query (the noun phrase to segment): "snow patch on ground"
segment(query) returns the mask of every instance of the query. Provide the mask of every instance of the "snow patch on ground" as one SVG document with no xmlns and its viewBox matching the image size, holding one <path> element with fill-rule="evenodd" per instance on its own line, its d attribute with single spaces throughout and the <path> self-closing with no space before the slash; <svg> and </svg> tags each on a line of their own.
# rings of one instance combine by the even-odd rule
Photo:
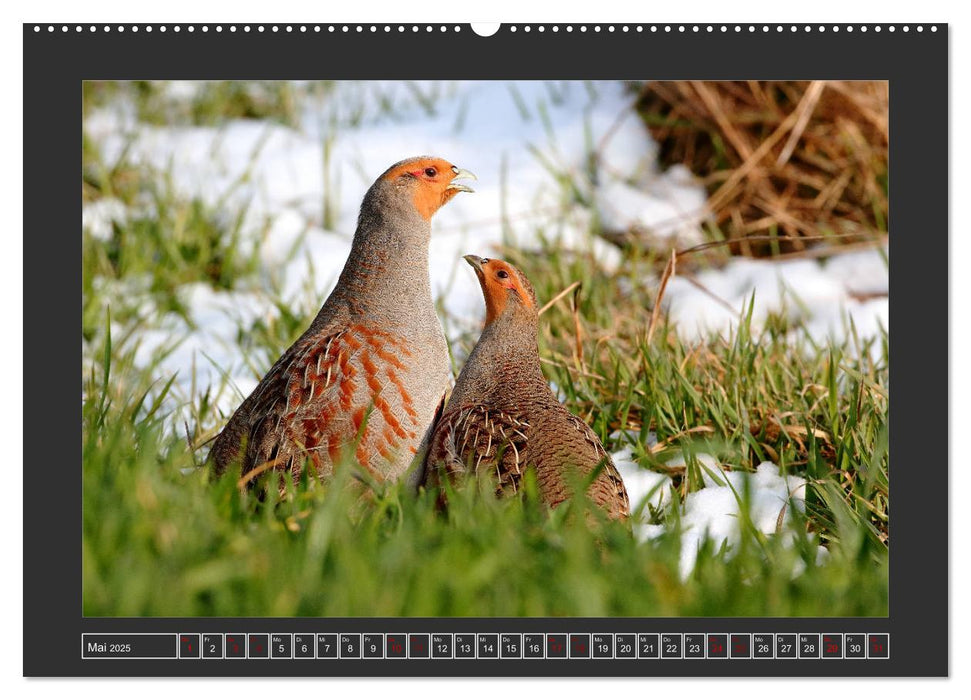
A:
<svg viewBox="0 0 971 700">
<path fill-rule="evenodd" d="M 889 295 L 888 257 L 889 253 L 888 247 L 860 251 L 850 252 L 830 258 L 824 265 L 828 274 L 842 281 L 848 292 L 857 295 Z"/>
<path fill-rule="evenodd" d="M 164 173 L 178 194 L 231 212 L 244 211 L 242 245 L 259 245 L 263 277 L 280 285 L 285 303 L 311 292 L 322 302 L 334 284 L 347 256 L 363 192 L 393 161 L 421 153 L 438 154 L 477 173 L 476 194 L 459 196 L 435 216 L 429 256 L 433 293 L 443 296 L 446 312 L 471 329 L 482 318 L 479 286 L 460 260 L 465 253 L 493 255 L 505 236 L 523 250 L 537 247 L 537 229 L 565 249 L 589 252 L 609 271 L 621 265 L 620 250 L 588 232 L 594 216 L 608 232 L 627 232 L 681 248 L 701 242 L 707 193 L 683 165 L 660 172 L 656 160 L 658 148 L 632 109 L 633 96 L 622 82 L 475 81 L 454 83 L 375 81 L 365 83 L 339 82 L 325 95 L 304 97 L 299 130 L 266 121 L 234 120 L 221 127 L 156 126 L 138 122 L 132 105 L 121 102 L 91 113 L 83 126 L 109 166 L 124 156 L 133 164 L 147 164 Z M 696 340 L 713 333 L 728 335 L 754 293 L 756 329 L 770 313 L 786 312 L 791 318 L 804 321 L 811 337 L 844 339 L 849 319 L 867 337 L 888 326 L 886 299 L 858 300 L 853 296 L 887 294 L 888 276 L 883 251 L 861 251 L 834 257 L 822 264 L 812 259 L 778 263 L 737 259 L 720 269 L 697 273 L 694 284 L 678 275 L 670 280 L 663 303 L 684 337 Z M 97 238 L 109 236 L 112 221 L 123 221 L 126 213 L 118 201 L 108 200 L 85 206 L 84 225 Z M 197 95 L 203 84 L 176 81 L 167 85 L 167 98 L 188 100 Z M 577 204 L 564 190 L 564 176 L 592 203 L 592 208 Z"/>
<path fill-rule="evenodd" d="M 771 462 L 762 462 L 754 473 L 725 471 L 713 456 L 702 453 L 695 456 L 701 468 L 704 487 L 688 494 L 680 508 L 680 520 L 682 528 L 680 570 L 681 578 L 687 578 L 694 568 L 699 549 L 705 541 L 711 541 L 717 551 L 723 546 L 733 547 L 738 544 L 740 536 L 739 518 L 744 507 L 755 528 L 764 534 L 790 537 L 791 508 L 804 512 L 806 480 L 798 477 L 782 475 L 778 466 Z M 642 503 L 648 503 L 656 510 L 672 506 L 672 484 L 669 476 L 642 468 L 633 460 L 631 447 L 625 447 L 611 455 L 624 480 L 633 512 L 637 512 Z M 635 535 L 643 540 L 655 538 L 666 532 L 664 526 L 648 523 L 651 512 L 646 509 L 633 524 Z M 685 457 L 677 456 L 666 462 L 669 467 L 685 466 Z"/>
<path fill-rule="evenodd" d="M 106 241 L 111 238 L 114 223 L 124 224 L 127 220 L 128 214 L 126 206 L 118 199 L 107 197 L 96 201 L 84 204 L 82 208 L 82 229 L 98 240 Z"/>
<path fill-rule="evenodd" d="M 228 416 L 258 383 L 257 370 L 248 364 L 256 358 L 246 358 L 239 342 L 239 328 L 250 328 L 258 319 L 268 323 L 279 313 L 265 296 L 252 292 L 236 292 L 218 291 L 203 283 L 193 283 L 179 287 L 179 300 L 188 311 L 186 316 L 173 312 L 161 313 L 147 297 L 140 307 L 140 317 L 126 325 L 112 319 L 111 335 L 114 343 L 126 342 L 134 354 L 135 365 L 141 367 L 155 367 L 158 375 L 166 380 L 173 375 L 177 376 L 172 388 L 176 411 L 180 410 L 198 395 L 210 388 L 214 391 L 213 402 Z M 152 318 L 152 327 L 144 327 L 142 319 Z"/>
<path fill-rule="evenodd" d="M 680 569 L 682 577 L 687 577 L 693 569 L 699 547 L 706 538 L 712 540 L 718 548 L 723 542 L 731 547 L 737 544 L 740 536 L 739 516 L 746 503 L 748 516 L 758 530 L 766 535 L 783 534 L 791 519 L 791 506 L 804 511 L 805 503 L 805 480 L 798 477 L 781 475 L 778 466 L 770 462 L 762 462 L 754 474 L 716 470 L 717 478 L 705 474 L 705 487 L 689 494 L 684 501 L 681 521 L 683 529 Z"/>
<path fill-rule="evenodd" d="M 616 235 L 631 234 L 651 248 L 671 247 L 681 249 L 700 244 L 704 241 L 701 227 L 707 213 L 705 192 L 685 166 L 677 165 L 644 184 L 632 185 L 623 180 L 613 180 L 596 189 L 594 199 L 601 226 L 606 233 Z"/>
<path fill-rule="evenodd" d="M 834 306 L 823 309 L 806 323 L 805 330 L 810 337 L 820 345 L 831 340 L 838 344 L 845 342 L 850 338 L 851 323 L 861 341 L 881 337 L 881 330 L 889 332 L 889 297 L 881 297 L 861 302 L 849 299 L 843 306 Z M 879 357 L 878 344 L 873 344 L 873 357 Z"/>
<path fill-rule="evenodd" d="M 642 468 L 634 458 L 632 447 L 625 447 L 611 455 L 612 459 L 624 482 L 628 495 L 632 513 L 648 506 L 657 510 L 664 507 L 671 503 L 671 482 L 668 476 Z"/>
<path fill-rule="evenodd" d="M 767 260 L 735 259 L 720 269 L 706 270 L 690 276 L 676 274 L 669 280 L 662 303 L 683 336 L 696 341 L 713 334 L 728 337 L 752 302 L 752 326 L 757 331 L 771 314 L 784 315 L 792 321 L 801 321 L 814 341 L 825 343 L 831 338 L 840 343 L 847 337 L 848 322 L 853 321 L 861 338 L 878 337 L 881 329 L 889 330 L 889 301 L 886 295 L 860 302 L 856 297 L 862 294 L 887 295 L 889 289 L 889 270 L 883 256 L 887 254 L 887 248 L 838 254 L 823 263 L 810 259 L 774 262 Z"/>
</svg>

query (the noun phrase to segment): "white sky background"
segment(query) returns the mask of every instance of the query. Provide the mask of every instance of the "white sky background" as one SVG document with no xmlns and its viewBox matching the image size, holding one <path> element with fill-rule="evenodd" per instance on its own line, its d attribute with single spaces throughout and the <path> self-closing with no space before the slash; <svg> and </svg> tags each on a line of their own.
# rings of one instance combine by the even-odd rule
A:
<svg viewBox="0 0 971 700">
<path fill-rule="evenodd" d="M 488 21 L 709 23 L 720 22 L 951 22 L 951 124 L 971 123 L 971 23 L 960 4 L 943 0 L 915 2 L 849 3 L 844 0 L 816 0 L 812 3 L 752 2 L 635 3 L 628 0 L 599 0 L 595 3 L 538 2 L 528 7 L 520 0 L 418 4 L 389 0 L 370 0 L 366 3 L 275 2 L 240 0 L 223 7 L 191 0 L 167 0 L 164 4 L 90 0 L 84 3 L 64 1 L 4 4 L 0 38 L 4 81 L 11 104 L 1 113 L 10 156 L 1 172 L 4 210 L 15 212 L 10 222 L 2 281 L 7 312 L 22 333 L 23 286 L 22 245 L 22 150 L 15 146 L 22 131 L 22 92 L 23 64 L 21 22 L 153 22 L 164 21 L 442 22 Z M 498 693 L 563 693 L 563 698 L 604 691 L 624 695 L 656 694 L 716 695 L 721 698 L 749 698 L 755 692 L 764 697 L 853 696 L 931 691 L 936 698 L 964 697 L 971 686 L 971 670 L 951 648 L 951 682 L 913 681 L 825 681 L 799 684 L 777 680 L 751 681 L 636 681 L 455 681 L 329 681 L 324 685 L 299 680 L 286 683 L 286 693 L 317 692 L 345 694 L 374 692 L 408 698 L 460 692 L 468 698 L 491 697 Z M 22 600 L 22 579 L 17 569 L 0 583 L 8 609 L 4 635 L 0 635 L 3 692 L 6 697 L 59 698 L 82 691 L 106 698 L 167 698 L 174 694 L 194 695 L 225 691 L 211 681 L 24 681 L 22 677 L 22 617 L 15 601 Z M 953 356 L 971 342 L 971 329 L 964 304 L 971 298 L 971 276 L 953 274 L 971 263 L 971 218 L 966 207 L 953 207 L 950 244 L 951 296 L 952 315 L 951 350 Z M 23 345 L 18 341 L 2 346 L 3 365 L 14 378 L 15 390 L 1 408 L 10 469 L 22 476 L 22 387 Z M 952 194 L 971 191 L 971 137 L 966 130 L 952 127 Z M 971 374 L 966 363 L 952 362 L 953 427 L 971 423 L 971 411 L 961 398 L 971 392 Z M 2 518 L 8 537 L 7 557 L 22 556 L 22 502 L 15 498 Z M 951 644 L 970 628 L 968 597 L 951 595 Z M 262 697 L 279 689 L 276 681 L 228 681 L 235 698 Z M 968 547 L 957 552 L 952 539 L 952 591 L 969 589 Z M 960 463 L 951 468 L 951 493 L 967 493 L 971 484 L 967 469 Z M 951 499 L 952 523 L 956 503 Z"/>
</svg>

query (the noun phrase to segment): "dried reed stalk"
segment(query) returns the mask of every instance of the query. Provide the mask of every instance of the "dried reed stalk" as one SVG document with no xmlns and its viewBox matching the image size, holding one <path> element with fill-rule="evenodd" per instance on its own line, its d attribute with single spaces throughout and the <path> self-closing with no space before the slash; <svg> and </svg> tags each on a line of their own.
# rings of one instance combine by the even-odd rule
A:
<svg viewBox="0 0 971 700">
<path fill-rule="evenodd" d="M 683 163 L 702 179 L 709 191 L 708 207 L 723 236 L 733 241 L 732 252 L 754 255 L 789 253 L 806 249 L 807 238 L 840 234 L 832 242 L 851 243 L 885 234 L 888 206 L 886 191 L 888 155 L 888 84 L 884 81 L 669 81 L 645 83 L 637 107 L 659 145 L 662 164 Z M 751 238 L 770 236 L 768 241 Z"/>
</svg>

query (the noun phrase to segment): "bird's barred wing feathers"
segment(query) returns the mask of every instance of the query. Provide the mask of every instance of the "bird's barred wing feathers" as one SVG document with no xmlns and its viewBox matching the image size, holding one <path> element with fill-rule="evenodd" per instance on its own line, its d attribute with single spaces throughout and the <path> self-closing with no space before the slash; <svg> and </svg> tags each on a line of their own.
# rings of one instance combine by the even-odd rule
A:
<svg viewBox="0 0 971 700">
<path fill-rule="evenodd" d="M 401 339 L 389 333 L 357 326 L 351 326 L 335 332 L 309 335 L 297 341 L 274 366 L 253 393 L 248 415 L 256 417 L 250 428 L 243 468 L 244 473 L 267 468 L 292 469 L 295 480 L 299 475 L 304 457 L 310 457 L 318 473 L 326 473 L 346 456 L 345 451 L 353 446 L 356 461 L 370 471 L 375 450 L 383 459 L 389 459 L 402 442 L 416 442 L 419 417 L 402 379 L 409 353 Z"/>
<path fill-rule="evenodd" d="M 511 413 L 479 405 L 472 405 L 446 412 L 439 421 L 428 456 L 428 464 L 431 469 L 441 466 L 450 477 L 465 473 L 478 474 L 489 473 L 495 476 L 497 493 L 517 492 L 524 471 L 527 465 L 526 458 L 529 423 Z"/>
<path fill-rule="evenodd" d="M 591 485 L 588 492 L 593 501 L 605 509 L 613 516 L 628 517 L 630 512 L 629 498 L 621 476 L 601 441 L 588 424 L 571 413 L 569 417 L 573 428 L 580 433 L 596 458 L 595 465 L 603 464 L 600 472 Z"/>
<path fill-rule="evenodd" d="M 324 428 L 314 417 L 328 413 L 327 406 L 339 405 L 342 395 L 353 391 L 353 385 L 346 381 L 347 356 L 343 341 L 346 330 L 327 335 L 301 338 L 274 365 L 254 392 L 249 409 L 255 420 L 250 427 L 243 469 L 247 472 L 263 467 L 289 469 L 296 466 L 298 452 L 306 449 L 315 463 L 321 462 L 317 447 L 329 448 L 329 440 L 319 440 Z"/>
</svg>

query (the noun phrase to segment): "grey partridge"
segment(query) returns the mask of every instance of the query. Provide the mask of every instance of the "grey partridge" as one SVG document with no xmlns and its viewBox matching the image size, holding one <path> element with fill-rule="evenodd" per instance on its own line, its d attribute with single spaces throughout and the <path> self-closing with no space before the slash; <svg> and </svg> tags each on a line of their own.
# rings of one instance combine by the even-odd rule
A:
<svg viewBox="0 0 971 700">
<path fill-rule="evenodd" d="M 394 164 L 374 182 L 363 199 L 351 251 L 335 287 L 308 329 L 277 361 L 232 416 L 211 448 L 210 459 L 217 476 L 237 462 L 246 482 L 271 469 L 290 470 L 295 481 L 308 461 L 319 476 L 328 476 L 342 459 L 354 458 L 376 482 L 399 478 L 412 463 L 449 385 L 451 374 L 446 340 L 432 300 L 428 266 L 432 215 L 458 193 L 472 189 L 455 181 L 475 176 L 439 158 L 417 157 Z"/>
<path fill-rule="evenodd" d="M 587 496 L 614 520 L 629 516 L 629 501 L 623 481 L 598 437 L 587 424 L 567 410 L 554 395 L 542 373 L 537 341 L 538 317 L 537 301 L 533 288 L 521 271 L 504 261 L 468 255 L 464 259 L 474 268 L 484 295 L 487 314 L 483 330 L 462 371 L 429 440 L 423 475 L 426 486 L 433 488 L 441 471 L 449 478 L 470 472 L 494 479 L 498 496 L 518 491 L 524 472 L 533 468 L 542 500 L 552 508 L 571 497 L 572 485 L 591 477 L 594 469 L 600 469 L 588 487 Z"/>
</svg>

